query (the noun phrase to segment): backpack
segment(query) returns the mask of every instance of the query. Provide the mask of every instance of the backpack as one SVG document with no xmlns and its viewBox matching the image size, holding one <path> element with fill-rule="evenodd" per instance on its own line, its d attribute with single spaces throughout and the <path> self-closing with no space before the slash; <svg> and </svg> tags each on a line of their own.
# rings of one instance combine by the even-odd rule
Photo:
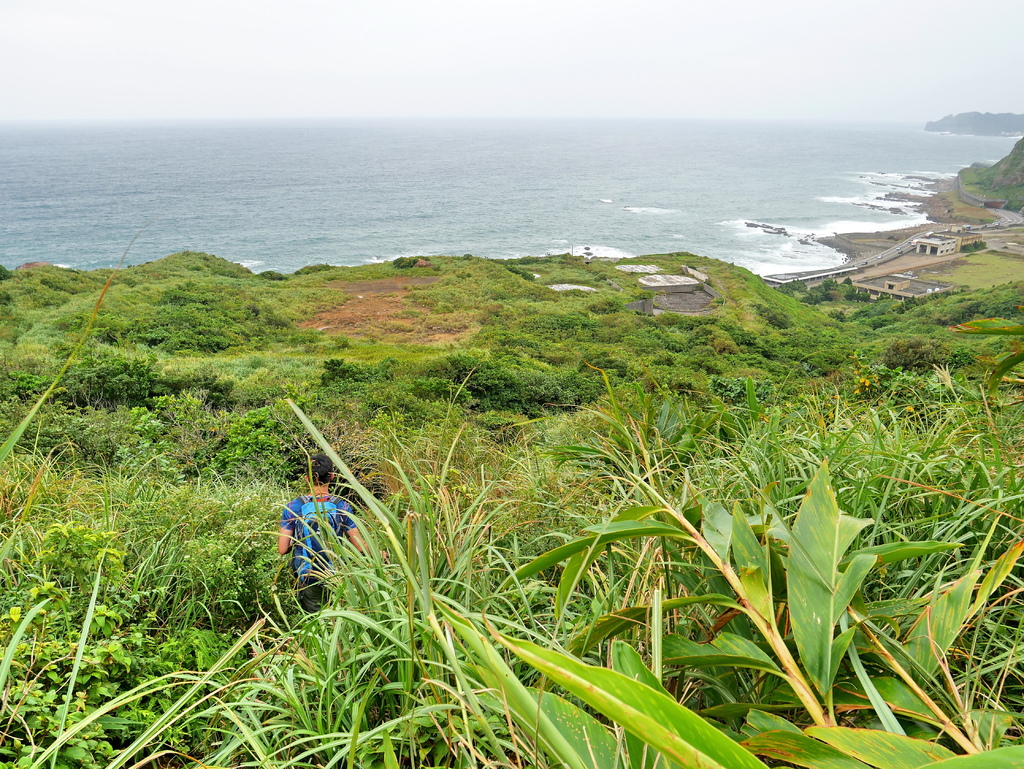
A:
<svg viewBox="0 0 1024 769">
<path fill-rule="evenodd" d="M 339 537 L 342 530 L 342 515 L 351 509 L 346 501 L 332 495 L 326 500 L 318 501 L 312 496 L 303 496 L 299 498 L 303 503 L 300 512 L 296 515 L 293 532 L 293 567 L 299 580 L 306 580 L 312 571 L 321 576 L 332 571 L 331 553 L 320 538 L 320 527 L 326 522 Z"/>
</svg>

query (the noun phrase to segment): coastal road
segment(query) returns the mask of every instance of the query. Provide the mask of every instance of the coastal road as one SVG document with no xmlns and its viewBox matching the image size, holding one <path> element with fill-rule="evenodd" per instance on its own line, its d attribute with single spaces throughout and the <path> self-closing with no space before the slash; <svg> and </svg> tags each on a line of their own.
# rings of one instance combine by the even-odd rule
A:
<svg viewBox="0 0 1024 769">
<path fill-rule="evenodd" d="M 1000 219 L 1003 226 L 1010 226 L 1024 224 L 1024 216 L 1017 212 L 1011 210 L 1001 209 L 992 209 L 992 212 L 996 214 Z"/>
</svg>

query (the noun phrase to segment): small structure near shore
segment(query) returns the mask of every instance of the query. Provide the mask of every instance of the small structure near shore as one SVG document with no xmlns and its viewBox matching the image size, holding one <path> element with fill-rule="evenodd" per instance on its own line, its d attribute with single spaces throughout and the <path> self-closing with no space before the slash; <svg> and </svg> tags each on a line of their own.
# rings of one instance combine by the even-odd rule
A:
<svg viewBox="0 0 1024 769">
<path fill-rule="evenodd" d="M 963 251 L 966 247 L 974 245 L 982 242 L 982 233 L 976 230 L 972 230 L 970 226 L 958 225 L 954 225 L 950 229 L 932 233 L 930 239 L 954 240 L 956 245 L 955 252 Z M 921 245 L 923 241 L 919 241 L 917 253 L 933 253 L 929 251 L 921 251 Z"/>
<path fill-rule="evenodd" d="M 856 272 L 859 268 L 853 265 L 838 267 L 779 274 L 761 275 L 762 280 L 768 285 L 776 288 L 783 285 L 799 281 L 810 287 L 812 283 L 816 284 L 828 279 L 836 279 L 841 276 Z"/>
<path fill-rule="evenodd" d="M 710 312 L 712 302 L 721 295 L 707 285 L 707 275 L 685 267 L 684 271 L 702 276 L 703 280 L 687 275 L 646 275 L 638 280 L 640 288 L 656 293 L 652 298 L 626 304 L 626 308 L 652 315 L 657 315 L 667 312 L 692 315 L 701 315 Z"/>
<path fill-rule="evenodd" d="M 946 256 L 957 252 L 958 246 L 956 239 L 936 235 L 922 238 L 917 241 L 916 253 L 934 256 Z"/>
<path fill-rule="evenodd" d="M 916 298 L 949 291 L 957 286 L 951 284 L 918 279 L 909 274 L 895 273 L 894 274 L 862 279 L 853 281 L 853 286 L 859 289 L 868 291 L 872 300 L 876 300 L 882 296 L 890 296 L 900 301 L 904 301 L 909 298 Z"/>
</svg>

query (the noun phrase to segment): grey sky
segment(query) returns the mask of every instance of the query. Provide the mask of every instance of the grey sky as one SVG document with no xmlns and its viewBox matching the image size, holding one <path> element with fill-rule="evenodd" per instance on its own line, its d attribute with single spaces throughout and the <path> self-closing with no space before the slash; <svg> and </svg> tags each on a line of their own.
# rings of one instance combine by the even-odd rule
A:
<svg viewBox="0 0 1024 769">
<path fill-rule="evenodd" d="M 1024 112 L 1024 1 L 992 0 L 982 5 L 949 0 L 864 0 L 842 3 L 806 0 L 704 2 L 575 0 L 336 0 L 332 1 L 186 0 L 156 3 L 149 0 L 0 0 L 0 120 L 420 116 L 787 118 L 925 121 L 960 111 Z"/>
</svg>

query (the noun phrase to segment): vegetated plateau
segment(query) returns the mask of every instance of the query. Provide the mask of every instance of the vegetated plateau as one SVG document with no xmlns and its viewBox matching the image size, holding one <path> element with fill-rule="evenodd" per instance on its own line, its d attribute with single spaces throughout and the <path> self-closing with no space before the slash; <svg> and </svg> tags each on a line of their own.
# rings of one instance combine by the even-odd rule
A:
<svg viewBox="0 0 1024 769">
<path fill-rule="evenodd" d="M 0 455 L 0 767 L 256 766 L 263 767 L 939 767 L 1019 767 L 1024 675 L 1019 595 L 1022 587 L 1020 383 L 1010 381 L 990 397 L 983 383 L 1007 336 L 954 335 L 947 327 L 989 317 L 1017 318 L 1022 283 L 898 303 L 870 302 L 847 283 L 781 294 L 744 269 L 687 253 L 609 262 L 568 256 L 492 261 L 466 255 L 348 268 L 313 265 L 290 275 L 256 273 L 207 254 L 183 253 L 118 272 L 97 311 L 97 299 L 110 274 L 45 267 L 0 274 L 0 419 L 7 441 Z M 292 470 L 308 452 L 333 451 L 342 469 L 338 490 L 352 501 L 371 553 L 345 552 L 331 608 L 312 618 L 298 612 L 287 564 L 274 548 L 282 504 L 303 491 Z M 720 295 L 706 314 L 646 316 L 624 306 L 646 296 L 624 264 L 697 268 Z M 550 290 L 559 282 L 592 287 L 593 292 Z"/>
</svg>

